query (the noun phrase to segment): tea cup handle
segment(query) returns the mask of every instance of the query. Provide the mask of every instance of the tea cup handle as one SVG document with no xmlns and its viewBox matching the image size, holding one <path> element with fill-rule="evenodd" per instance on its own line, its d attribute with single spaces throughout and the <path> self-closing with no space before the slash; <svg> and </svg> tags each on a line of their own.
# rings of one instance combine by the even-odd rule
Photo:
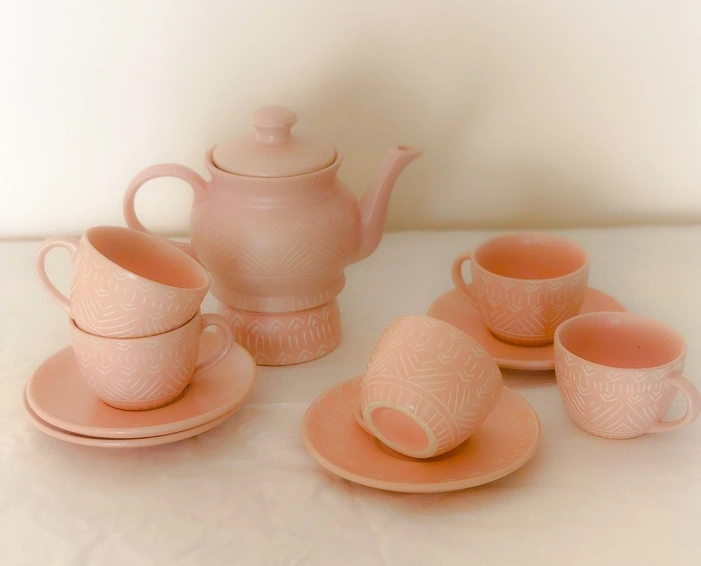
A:
<svg viewBox="0 0 701 566">
<path fill-rule="evenodd" d="M 685 377 L 680 375 L 669 377 L 667 380 L 670 385 L 682 392 L 686 399 L 687 405 L 687 410 L 684 416 L 673 421 L 661 421 L 651 427 L 648 431 L 652 433 L 661 432 L 667 432 L 685 427 L 690 424 L 698 417 L 701 412 L 701 395 L 693 383 Z"/>
<path fill-rule="evenodd" d="M 146 233 L 151 233 L 139 220 L 135 211 L 135 198 L 138 191 L 146 182 L 161 177 L 174 177 L 186 181 L 192 188 L 195 194 L 195 200 L 200 199 L 206 189 L 206 182 L 199 174 L 185 166 L 174 164 L 160 164 L 149 167 L 138 174 L 131 182 L 125 194 L 123 204 L 123 214 L 128 227 Z M 196 253 L 191 244 L 170 240 L 173 244 L 187 253 L 192 257 L 199 261 Z"/>
<path fill-rule="evenodd" d="M 204 361 L 197 365 L 195 369 L 195 375 L 202 373 L 210 369 L 222 361 L 232 348 L 234 343 L 233 333 L 230 326 L 222 316 L 213 313 L 203 314 L 201 319 L 202 331 L 203 333 L 208 326 L 217 326 L 221 331 L 221 342 L 218 347 L 212 355 Z"/>
<path fill-rule="evenodd" d="M 458 292 L 472 305 L 480 311 L 479 302 L 473 288 L 469 287 L 462 276 L 462 266 L 464 262 L 472 260 L 472 249 L 459 255 L 453 262 L 451 272 L 453 282 Z"/>
<path fill-rule="evenodd" d="M 80 240 L 74 237 L 52 237 L 43 242 L 37 253 L 35 261 L 35 269 L 40 282 L 48 293 L 68 315 L 72 317 L 70 299 L 59 291 L 51 281 L 46 272 L 45 265 L 45 259 L 47 255 L 52 249 L 60 247 L 68 250 L 72 262 L 75 262 Z"/>
</svg>

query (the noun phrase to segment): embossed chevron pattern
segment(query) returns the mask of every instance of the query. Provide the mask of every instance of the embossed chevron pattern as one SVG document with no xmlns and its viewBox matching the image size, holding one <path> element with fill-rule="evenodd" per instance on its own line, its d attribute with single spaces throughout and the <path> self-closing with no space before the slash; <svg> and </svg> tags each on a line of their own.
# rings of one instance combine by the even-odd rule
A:
<svg viewBox="0 0 701 566">
<path fill-rule="evenodd" d="M 163 333 L 178 327 L 191 319 L 199 309 L 209 287 L 208 280 L 203 279 L 203 284 L 196 288 L 172 287 L 148 280 L 129 271 L 110 261 L 90 246 L 82 242 L 76 258 L 71 290 L 71 308 L 72 316 L 83 330 L 94 334 L 119 338 L 139 337 Z"/>
<path fill-rule="evenodd" d="M 356 245 L 356 227 L 352 224 L 320 228 L 319 221 L 311 220 L 305 224 L 291 218 L 290 224 L 267 226 L 265 238 L 236 237 L 231 234 L 231 229 L 224 223 L 219 222 L 208 232 L 206 263 L 210 265 L 214 281 L 212 292 L 221 302 L 234 308 L 256 312 L 288 312 L 316 307 L 333 299 L 342 291 L 345 280 L 343 271 Z"/>
<path fill-rule="evenodd" d="M 254 313 L 236 310 L 220 303 L 218 313 L 224 317 L 231 327 L 234 335 L 234 340 L 248 350 L 258 365 L 273 366 L 291 365 L 310 361 L 327 355 L 339 345 L 341 338 L 340 311 L 336 299 L 328 303 L 305 311 L 285 313 Z"/>
<path fill-rule="evenodd" d="M 181 394 L 191 379 L 197 363 L 202 325 L 199 313 L 192 321 L 173 331 L 164 334 L 134 339 L 118 339 L 95 336 L 82 331 L 71 323 L 73 352 L 81 374 L 99 398 L 111 406 L 128 410 L 146 410 L 166 404 Z"/>
<path fill-rule="evenodd" d="M 429 429 L 435 438 L 435 454 L 443 453 L 463 442 L 482 423 L 499 399 L 503 386 L 500 370 L 486 351 L 475 341 L 453 326 L 429 317 L 411 316 L 397 319 L 385 329 L 374 349 L 367 364 L 361 390 L 361 405 L 364 415 L 378 407 L 390 407 L 411 413 Z"/>
<path fill-rule="evenodd" d="M 314 230 L 320 225 L 316 221 L 306 225 L 297 220 L 284 227 L 274 225 L 267 228 L 271 231 L 265 239 L 258 239 L 252 242 L 232 242 L 230 234 L 220 230 L 213 233 L 210 242 L 215 253 L 222 265 L 227 265 L 230 273 L 253 278 L 257 281 L 282 282 L 288 279 L 319 274 L 333 266 L 343 269 L 354 242 L 352 225 L 328 228 L 322 231 Z"/>
<path fill-rule="evenodd" d="M 623 369 L 604 366 L 588 362 L 568 351 L 556 342 L 555 347 L 555 365 L 558 388 L 562 400 L 571 417 L 581 428 L 595 435 L 610 438 L 632 438 L 645 433 L 662 418 L 670 408 L 677 390 L 669 385 L 666 378 L 680 374 L 684 366 L 684 355 L 671 363 L 655 369 Z"/>
<path fill-rule="evenodd" d="M 556 328 L 564 321 L 578 314 L 583 304 L 588 284 L 588 269 L 582 270 L 567 277 L 554 280 L 516 280 L 495 276 L 473 264 L 473 287 L 486 323 L 492 332 L 499 338 L 512 343 L 526 345 L 538 345 L 551 342 Z"/>
</svg>

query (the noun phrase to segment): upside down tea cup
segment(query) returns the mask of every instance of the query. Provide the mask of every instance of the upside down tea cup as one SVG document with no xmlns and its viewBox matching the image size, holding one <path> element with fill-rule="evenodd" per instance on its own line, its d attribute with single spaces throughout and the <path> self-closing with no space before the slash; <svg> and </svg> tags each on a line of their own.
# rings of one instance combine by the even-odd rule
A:
<svg viewBox="0 0 701 566">
<path fill-rule="evenodd" d="M 99 398 L 110 406 L 126 410 L 144 410 L 156 408 L 170 403 L 182 393 L 191 380 L 220 363 L 233 346 L 233 335 L 229 326 L 221 316 L 214 314 L 201 315 L 198 311 L 192 319 L 179 328 L 158 335 L 134 338 L 115 338 L 92 335 L 80 329 L 72 319 L 69 323 L 74 355 L 81 375 Z M 201 335 L 208 326 L 216 326 L 220 331 L 222 340 L 217 349 L 205 360 L 197 365 Z"/>
<path fill-rule="evenodd" d="M 587 432 L 602 437 L 620 439 L 636 437 L 648 432 L 667 432 L 686 426 L 695 420 L 701 411 L 701 396 L 698 390 L 683 374 L 686 356 L 686 346 L 683 338 L 677 331 L 663 323 L 653 319 L 626 313 L 601 312 L 580 315 L 565 322 L 556 330 L 554 347 L 556 379 L 561 398 L 572 420 Z M 672 404 L 678 390 L 686 397 L 687 407 L 685 416 L 673 421 L 661 421 Z"/>
<path fill-rule="evenodd" d="M 456 288 L 464 298 L 480 311 L 489 330 L 502 341 L 525 346 L 537 346 L 552 343 L 555 330 L 560 323 L 578 314 L 582 307 L 588 285 L 589 259 L 587 252 L 575 242 L 554 235 L 525 233 L 508 235 L 491 239 L 457 257 L 452 265 L 452 278 Z M 467 285 L 462 275 L 462 264 L 470 260 L 472 285 Z"/>
<path fill-rule="evenodd" d="M 178 328 L 191 319 L 199 309 L 210 285 L 209 275 L 198 262 L 163 238 L 127 228 L 105 226 L 90 228 L 80 239 L 72 237 L 52 237 L 43 242 L 36 256 L 36 270 L 40 281 L 48 293 L 82 330 L 95 335 L 119 338 L 132 338 L 159 334 Z M 44 264 L 47 253 L 58 246 L 67 249 L 74 263 L 69 297 L 64 296 L 49 279 Z"/>
<path fill-rule="evenodd" d="M 397 319 L 384 330 L 370 357 L 361 381 L 360 412 L 366 429 L 388 447 L 407 456 L 417 458 L 429 458 L 445 453 L 466 441 L 483 422 L 501 397 L 503 386 L 500 370 L 490 356 L 478 343 L 461 331 L 451 325 L 427 316 L 409 316 Z"/>
</svg>

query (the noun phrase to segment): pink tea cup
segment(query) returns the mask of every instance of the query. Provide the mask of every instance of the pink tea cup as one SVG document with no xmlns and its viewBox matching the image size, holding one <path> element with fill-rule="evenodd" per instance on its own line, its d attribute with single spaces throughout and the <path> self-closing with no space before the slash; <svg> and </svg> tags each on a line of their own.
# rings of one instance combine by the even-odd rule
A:
<svg viewBox="0 0 701 566">
<path fill-rule="evenodd" d="M 210 285 L 210 276 L 198 262 L 163 238 L 134 230 L 117 227 L 95 227 L 88 230 L 80 239 L 72 237 L 52 237 L 43 242 L 36 256 L 36 270 L 40 281 L 49 294 L 76 323 L 79 328 L 94 335 L 122 338 L 138 337 L 159 334 L 178 328 L 191 319 L 199 309 Z M 46 273 L 44 265 L 46 254 L 58 246 L 68 250 L 74 263 L 70 297 L 64 296 L 53 284 Z"/>
<path fill-rule="evenodd" d="M 480 311 L 489 330 L 502 341 L 525 346 L 537 346 L 552 343 L 555 330 L 560 323 L 578 314 L 582 307 L 588 285 L 589 259 L 587 251 L 573 241 L 552 235 L 527 233 L 503 236 L 488 240 L 477 247 L 458 256 L 452 265 L 452 278 L 456 288 L 464 298 Z M 466 260 L 471 262 L 472 285 L 467 285 L 462 275 L 462 265 Z"/>
<path fill-rule="evenodd" d="M 477 342 L 450 324 L 425 316 L 409 316 L 397 319 L 384 330 L 371 355 L 361 382 L 360 412 L 366 429 L 391 449 L 413 458 L 428 458 L 445 453 L 466 441 L 482 423 L 500 399 L 503 389 L 502 373 L 490 356 Z"/>
<path fill-rule="evenodd" d="M 701 411 L 701 396 L 695 386 L 682 375 L 686 356 L 686 346 L 683 337 L 672 328 L 656 320 L 626 313 L 599 312 L 580 315 L 565 322 L 556 331 L 554 344 L 556 380 L 562 401 L 574 422 L 587 432 L 602 437 L 620 439 L 636 437 L 648 432 L 667 432 L 686 426 L 695 420 Z M 660 421 L 669 409 L 678 390 L 687 398 L 687 412 L 682 418 L 672 421 Z"/>
<path fill-rule="evenodd" d="M 148 410 L 168 404 L 180 395 L 191 380 L 221 362 L 233 345 L 233 335 L 229 326 L 221 316 L 214 314 L 201 315 L 198 311 L 189 322 L 177 329 L 157 335 L 137 338 L 115 338 L 96 336 L 79 329 L 73 320 L 69 321 L 73 350 L 81 375 L 100 399 L 113 407 L 126 410 Z M 220 328 L 222 339 L 221 344 L 209 358 L 197 365 L 202 332 L 211 325 Z"/>
</svg>

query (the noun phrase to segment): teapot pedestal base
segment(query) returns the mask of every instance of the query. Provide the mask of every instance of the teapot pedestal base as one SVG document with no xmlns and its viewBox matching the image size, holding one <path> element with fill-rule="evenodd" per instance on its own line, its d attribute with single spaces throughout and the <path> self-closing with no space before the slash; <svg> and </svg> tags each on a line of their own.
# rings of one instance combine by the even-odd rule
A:
<svg viewBox="0 0 701 566">
<path fill-rule="evenodd" d="M 328 303 L 306 310 L 282 313 L 263 313 L 243 311 L 226 306 L 220 302 L 217 312 L 226 319 L 232 329 L 235 341 L 243 346 L 251 354 L 258 365 L 269 366 L 283 366 L 307 362 L 327 355 L 339 345 L 341 340 L 341 327 L 340 312 L 337 300 L 334 299 Z"/>
</svg>

